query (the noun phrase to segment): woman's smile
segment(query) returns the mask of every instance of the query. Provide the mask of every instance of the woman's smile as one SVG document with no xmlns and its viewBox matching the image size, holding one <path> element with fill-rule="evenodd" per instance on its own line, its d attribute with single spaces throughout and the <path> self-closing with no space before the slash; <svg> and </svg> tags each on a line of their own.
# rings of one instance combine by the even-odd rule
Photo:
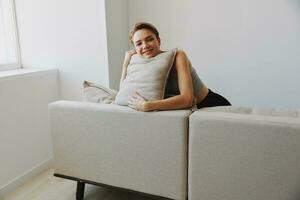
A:
<svg viewBox="0 0 300 200">
<path fill-rule="evenodd" d="M 143 54 L 152 54 L 152 50 L 154 49 L 148 49 L 150 50 L 146 50 L 141 53 Z"/>
</svg>

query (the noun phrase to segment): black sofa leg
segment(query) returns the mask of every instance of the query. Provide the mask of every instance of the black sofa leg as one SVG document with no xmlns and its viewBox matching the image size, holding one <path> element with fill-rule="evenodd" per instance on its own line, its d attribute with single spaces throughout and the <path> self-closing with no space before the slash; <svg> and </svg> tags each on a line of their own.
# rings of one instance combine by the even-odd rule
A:
<svg viewBox="0 0 300 200">
<path fill-rule="evenodd" d="M 81 181 L 77 181 L 77 185 L 76 196 L 76 200 L 83 200 L 84 194 L 85 183 Z"/>
</svg>

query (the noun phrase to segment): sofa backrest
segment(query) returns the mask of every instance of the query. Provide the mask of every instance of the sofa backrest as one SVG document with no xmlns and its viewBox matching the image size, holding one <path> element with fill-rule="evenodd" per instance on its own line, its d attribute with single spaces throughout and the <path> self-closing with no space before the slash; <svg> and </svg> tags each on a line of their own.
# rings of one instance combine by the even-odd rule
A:
<svg viewBox="0 0 300 200">
<path fill-rule="evenodd" d="M 209 200 L 213 199 L 232 200 L 236 199 L 259 200 L 265 199 L 282 200 L 299 199 L 300 179 L 300 119 L 298 110 L 276 109 L 261 109 L 241 107 L 216 107 L 200 109 L 192 114 L 189 119 L 189 185 L 189 200 Z"/>
<path fill-rule="evenodd" d="M 277 108 L 259 108 L 245 107 L 239 106 L 241 107 L 235 106 L 221 106 L 217 107 L 212 107 L 199 109 L 198 111 L 216 112 L 235 113 L 240 114 L 255 115 L 274 116 L 285 117 L 289 117 L 300 118 L 300 110 L 293 109 Z"/>
</svg>

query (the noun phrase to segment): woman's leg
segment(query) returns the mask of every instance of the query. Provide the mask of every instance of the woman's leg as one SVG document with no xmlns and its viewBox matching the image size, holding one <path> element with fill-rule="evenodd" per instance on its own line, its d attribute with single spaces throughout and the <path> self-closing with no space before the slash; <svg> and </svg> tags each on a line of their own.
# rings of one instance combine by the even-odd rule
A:
<svg viewBox="0 0 300 200">
<path fill-rule="evenodd" d="M 222 96 L 218 94 L 213 92 L 209 89 L 209 93 L 207 95 L 203 100 L 202 102 L 197 105 L 197 108 L 209 107 L 220 106 L 231 106 L 231 104 L 227 99 Z"/>
</svg>

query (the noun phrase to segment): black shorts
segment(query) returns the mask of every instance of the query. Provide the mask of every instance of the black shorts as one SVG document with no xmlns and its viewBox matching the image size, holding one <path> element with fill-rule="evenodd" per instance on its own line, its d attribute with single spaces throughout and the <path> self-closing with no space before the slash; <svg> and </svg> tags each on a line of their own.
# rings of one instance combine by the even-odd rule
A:
<svg viewBox="0 0 300 200">
<path fill-rule="evenodd" d="M 213 92 L 209 89 L 209 91 L 206 97 L 198 104 L 197 103 L 197 108 L 209 107 L 220 106 L 231 106 L 231 104 L 227 99 L 222 96 L 218 94 Z"/>
</svg>

